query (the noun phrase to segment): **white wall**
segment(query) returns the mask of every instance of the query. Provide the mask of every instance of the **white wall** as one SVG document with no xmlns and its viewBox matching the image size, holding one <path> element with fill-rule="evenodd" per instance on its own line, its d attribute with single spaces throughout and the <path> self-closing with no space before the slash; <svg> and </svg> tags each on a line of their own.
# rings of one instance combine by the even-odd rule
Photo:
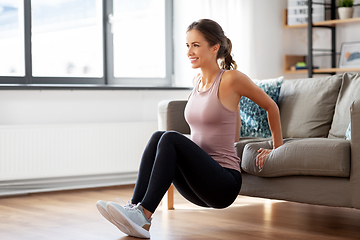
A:
<svg viewBox="0 0 360 240">
<path fill-rule="evenodd" d="M 151 134 L 157 130 L 157 108 L 159 101 L 167 99 L 187 99 L 190 90 L 0 90 L 0 147 L 1 151 L 0 162 L 1 170 L 0 195 L 10 195 L 37 192 L 135 183 L 136 174 L 143 150 Z"/>
<path fill-rule="evenodd" d="M 252 69 L 250 77 L 258 79 L 275 78 L 283 75 L 282 66 L 282 56 L 283 46 L 287 39 L 283 37 L 282 18 L 283 9 L 287 8 L 287 0 L 273 0 L 269 1 L 259 0 L 255 0 L 257 8 L 253 17 L 252 29 L 254 28 L 253 34 L 254 44 L 253 53 L 255 57 L 255 61 L 253 63 Z"/>
<path fill-rule="evenodd" d="M 288 79 L 307 77 L 307 74 L 290 74 L 284 75 L 283 70 L 283 55 L 307 55 L 307 28 L 283 29 L 283 10 L 287 8 L 288 0 L 270 0 L 235 1 L 229 0 L 225 1 L 199 0 L 174 0 L 174 18 L 175 64 L 175 80 L 177 85 L 182 86 L 187 86 L 191 85 L 191 77 L 195 73 L 190 68 L 186 57 L 185 40 L 186 27 L 193 21 L 203 18 L 210 18 L 220 23 L 225 32 L 233 42 L 233 47 L 234 59 L 239 65 L 238 69 L 242 71 L 251 78 L 258 79 L 274 78 L 283 75 Z M 339 53 L 342 42 L 352 42 L 360 40 L 360 22 L 355 23 L 338 25 L 336 30 L 337 42 L 336 48 Z M 314 48 L 330 48 L 330 31 L 325 29 L 314 29 L 313 34 L 313 38 Z M 314 64 L 323 67 L 330 67 L 330 58 L 314 58 Z M 354 17 L 360 17 L 360 7 L 354 7 Z M 354 0 L 355 5 L 360 3 L 360 0 Z"/>
<path fill-rule="evenodd" d="M 0 93 L 0 126 L 7 125 L 24 125 L 61 124 L 101 123 L 132 122 L 157 122 L 157 105 L 159 101 L 166 99 L 186 99 L 191 90 L 2 90 Z"/>
<path fill-rule="evenodd" d="M 238 65 L 238 69 L 246 74 L 251 78 L 261 79 L 268 78 L 274 78 L 282 75 L 282 67 L 281 63 L 282 59 L 283 40 L 282 33 L 282 12 L 287 6 L 287 0 L 254 0 L 250 1 L 246 0 L 228 0 L 224 1 L 200 0 L 174 0 L 174 17 L 175 67 L 175 81 L 178 86 L 190 86 L 194 70 L 191 69 L 186 56 L 185 39 L 187 26 L 192 22 L 202 18 L 209 18 L 214 20 L 221 25 L 226 35 L 231 39 L 233 47 L 232 53 L 234 58 Z"/>
</svg>

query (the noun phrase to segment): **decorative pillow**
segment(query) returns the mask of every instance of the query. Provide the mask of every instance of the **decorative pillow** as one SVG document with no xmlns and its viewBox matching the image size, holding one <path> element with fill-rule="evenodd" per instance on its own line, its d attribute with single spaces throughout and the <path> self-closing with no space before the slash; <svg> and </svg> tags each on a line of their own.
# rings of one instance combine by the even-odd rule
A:
<svg viewBox="0 0 360 240">
<path fill-rule="evenodd" d="M 284 80 L 280 92 L 278 103 L 280 111 L 281 125 L 283 138 L 310 138 L 327 137 L 334 117 L 334 110 L 337 107 L 336 102 L 338 98 L 339 92 L 342 82 L 342 75 L 335 75 L 326 77 Z M 342 131 L 342 139 L 345 139 L 344 135 L 349 122 L 347 119 L 346 124 Z M 350 116 L 349 112 L 348 115 L 343 114 L 343 116 Z"/>
<path fill-rule="evenodd" d="M 331 128 L 329 132 L 329 138 L 337 138 L 344 139 L 347 127 L 350 121 L 350 107 L 353 101 L 357 100 L 359 98 L 360 86 L 360 73 L 349 73 L 351 72 L 342 74 L 342 82 L 340 90 L 337 95 L 337 99 L 335 107 L 335 111 L 332 115 L 331 122 Z"/>
<path fill-rule="evenodd" d="M 351 123 L 350 121 L 348 128 L 347 128 L 345 136 L 346 136 L 346 140 L 351 140 Z"/>
<path fill-rule="evenodd" d="M 271 132 L 268 123 L 267 116 L 267 112 L 252 101 L 246 97 L 242 97 L 239 102 L 240 108 L 241 126 L 241 130 L 240 137 L 256 137 L 271 138 Z M 266 93 L 277 103 L 279 97 L 282 81 L 283 83 L 284 77 L 282 76 L 274 79 L 260 80 L 253 80 L 255 84 L 261 88 Z"/>
</svg>

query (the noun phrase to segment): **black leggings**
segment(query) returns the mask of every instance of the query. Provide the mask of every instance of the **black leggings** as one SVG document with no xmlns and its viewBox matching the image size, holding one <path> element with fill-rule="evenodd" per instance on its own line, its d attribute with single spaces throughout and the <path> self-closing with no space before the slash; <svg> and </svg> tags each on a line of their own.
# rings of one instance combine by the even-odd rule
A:
<svg viewBox="0 0 360 240">
<path fill-rule="evenodd" d="M 165 193 L 172 183 L 183 197 L 195 204 L 203 207 L 224 208 L 232 204 L 238 195 L 241 187 L 242 180 L 241 173 L 236 170 L 225 168 L 220 165 L 196 144 L 185 136 L 175 131 L 157 131 L 151 137 L 144 151 L 141 161 L 138 175 L 132 199 L 132 203 L 136 204 L 140 202 L 143 207 L 151 212 L 155 211 Z"/>
</svg>

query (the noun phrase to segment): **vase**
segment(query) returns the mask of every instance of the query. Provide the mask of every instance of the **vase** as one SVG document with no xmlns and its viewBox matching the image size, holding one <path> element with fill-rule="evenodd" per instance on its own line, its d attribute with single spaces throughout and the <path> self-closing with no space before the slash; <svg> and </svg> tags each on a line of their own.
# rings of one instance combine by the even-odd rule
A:
<svg viewBox="0 0 360 240">
<path fill-rule="evenodd" d="M 345 19 L 352 18 L 353 14 L 353 7 L 340 7 L 339 9 L 338 7 L 339 18 L 341 19 Z"/>
</svg>

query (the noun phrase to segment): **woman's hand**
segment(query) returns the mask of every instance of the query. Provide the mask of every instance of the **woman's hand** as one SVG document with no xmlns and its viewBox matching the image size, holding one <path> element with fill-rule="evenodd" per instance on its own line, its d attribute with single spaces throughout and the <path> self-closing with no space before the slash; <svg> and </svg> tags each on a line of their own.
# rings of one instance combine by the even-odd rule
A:
<svg viewBox="0 0 360 240">
<path fill-rule="evenodd" d="M 271 153 L 272 149 L 266 149 L 260 148 L 258 151 L 259 154 L 257 155 L 256 160 L 256 166 L 257 166 L 260 168 L 258 169 L 262 169 L 265 162 L 269 154 Z"/>
</svg>

